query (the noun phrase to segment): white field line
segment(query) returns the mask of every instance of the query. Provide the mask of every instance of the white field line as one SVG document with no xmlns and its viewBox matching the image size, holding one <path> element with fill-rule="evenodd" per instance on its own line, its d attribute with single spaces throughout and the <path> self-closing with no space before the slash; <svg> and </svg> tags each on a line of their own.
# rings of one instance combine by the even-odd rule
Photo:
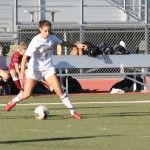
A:
<svg viewBox="0 0 150 150">
<path fill-rule="evenodd" d="M 73 102 L 73 104 L 135 104 L 146 103 L 150 103 L 150 100 L 141 100 L 139 101 L 119 101 L 105 102 Z M 61 103 L 31 103 L 23 104 L 19 103 L 16 105 L 21 106 L 25 106 L 40 105 L 61 105 L 64 103 L 59 102 Z M 7 104 L 0 104 L 0 106 L 4 106 Z"/>
</svg>

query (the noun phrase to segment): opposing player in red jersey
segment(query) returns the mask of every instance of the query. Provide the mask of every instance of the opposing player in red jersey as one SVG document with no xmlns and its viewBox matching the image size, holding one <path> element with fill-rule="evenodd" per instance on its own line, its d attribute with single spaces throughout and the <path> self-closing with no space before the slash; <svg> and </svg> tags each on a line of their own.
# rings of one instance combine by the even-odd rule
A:
<svg viewBox="0 0 150 150">
<path fill-rule="evenodd" d="M 17 51 L 12 55 L 11 60 L 9 67 L 9 71 L 11 75 L 12 79 L 19 90 L 22 91 L 23 89 L 23 85 L 22 81 L 19 80 L 19 77 L 21 69 L 19 67 L 21 63 L 22 59 L 23 56 L 27 48 L 27 44 L 25 42 L 21 42 L 19 45 L 19 47 L 18 51 Z"/>
</svg>

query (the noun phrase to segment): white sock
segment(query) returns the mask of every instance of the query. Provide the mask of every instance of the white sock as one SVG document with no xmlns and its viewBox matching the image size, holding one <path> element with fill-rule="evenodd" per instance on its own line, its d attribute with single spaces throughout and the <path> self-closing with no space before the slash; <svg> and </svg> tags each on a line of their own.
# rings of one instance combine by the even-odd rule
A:
<svg viewBox="0 0 150 150">
<path fill-rule="evenodd" d="M 59 98 L 61 98 L 63 103 L 69 110 L 72 116 L 74 114 L 74 110 L 71 102 L 69 98 L 65 92 L 64 95 Z"/>
<path fill-rule="evenodd" d="M 22 97 L 21 96 L 22 92 L 20 92 L 15 98 L 14 97 L 12 101 L 17 103 L 22 100 Z"/>
<path fill-rule="evenodd" d="M 14 77 L 13 79 L 12 77 L 13 81 L 19 80 L 19 78 L 18 77 Z"/>
</svg>

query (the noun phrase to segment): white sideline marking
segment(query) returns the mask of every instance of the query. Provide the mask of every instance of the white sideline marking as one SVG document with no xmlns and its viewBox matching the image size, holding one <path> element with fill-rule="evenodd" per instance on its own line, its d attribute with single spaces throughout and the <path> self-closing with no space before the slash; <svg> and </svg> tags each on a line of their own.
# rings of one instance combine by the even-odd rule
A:
<svg viewBox="0 0 150 150">
<path fill-rule="evenodd" d="M 120 101 L 106 102 L 73 102 L 73 104 L 132 104 L 137 103 L 135 104 L 142 103 L 150 103 L 150 100 L 142 100 L 140 101 Z M 60 105 L 64 103 L 59 102 L 61 103 L 35 103 L 21 104 L 17 104 L 17 106 L 25 106 L 40 105 Z M 7 104 L 0 104 L 0 106 L 4 106 Z"/>
</svg>

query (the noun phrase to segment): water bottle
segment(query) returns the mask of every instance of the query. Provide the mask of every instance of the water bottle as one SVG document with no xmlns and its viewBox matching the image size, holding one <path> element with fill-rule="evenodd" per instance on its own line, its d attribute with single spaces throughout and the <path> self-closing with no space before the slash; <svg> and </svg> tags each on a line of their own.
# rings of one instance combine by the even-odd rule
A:
<svg viewBox="0 0 150 150">
<path fill-rule="evenodd" d="M 124 73 L 124 66 L 122 62 L 120 65 L 120 73 Z"/>
</svg>

